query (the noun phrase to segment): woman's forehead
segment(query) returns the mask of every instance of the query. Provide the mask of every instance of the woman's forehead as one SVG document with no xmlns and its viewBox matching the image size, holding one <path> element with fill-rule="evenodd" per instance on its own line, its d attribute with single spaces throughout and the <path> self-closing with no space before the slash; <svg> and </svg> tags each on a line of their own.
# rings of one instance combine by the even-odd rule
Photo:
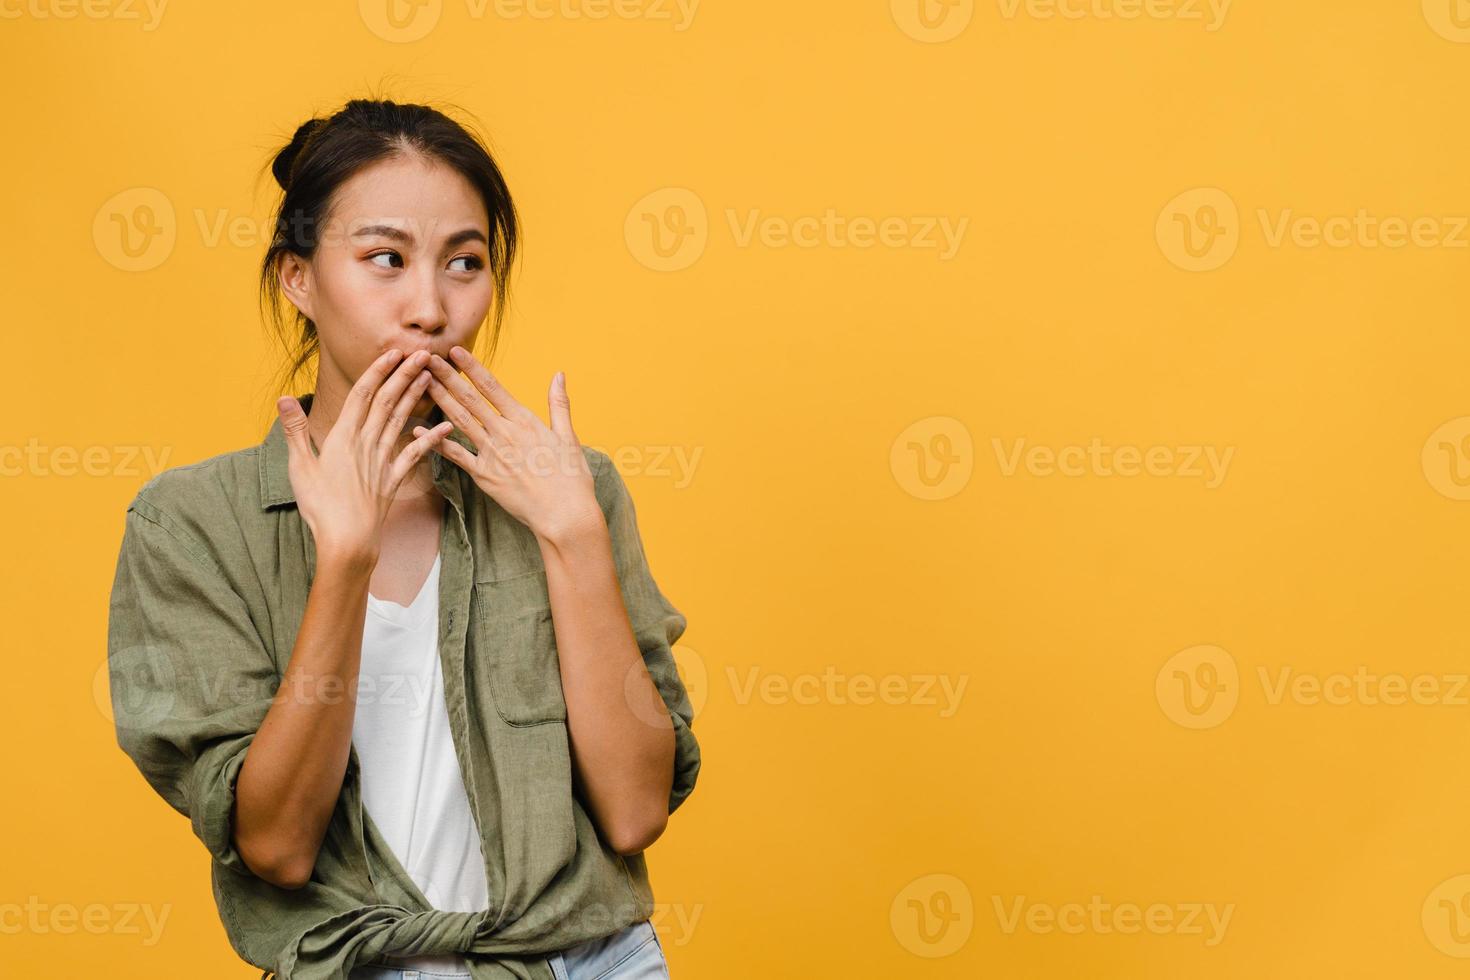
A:
<svg viewBox="0 0 1470 980">
<path fill-rule="evenodd" d="M 407 233 L 414 242 L 441 240 L 469 226 L 488 227 L 488 215 L 483 202 L 472 184 L 451 167 L 424 161 L 420 156 L 390 158 L 365 168 L 343 183 L 334 197 L 333 218 L 344 226 L 348 234 L 355 235 L 361 228 L 397 228 Z"/>
</svg>

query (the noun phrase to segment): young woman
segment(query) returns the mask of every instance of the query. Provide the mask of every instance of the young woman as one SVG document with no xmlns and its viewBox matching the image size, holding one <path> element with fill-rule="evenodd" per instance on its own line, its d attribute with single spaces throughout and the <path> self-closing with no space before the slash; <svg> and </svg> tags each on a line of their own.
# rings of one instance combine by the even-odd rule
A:
<svg viewBox="0 0 1470 980">
<path fill-rule="evenodd" d="M 549 426 L 505 389 L 471 351 L 491 311 L 498 332 L 517 240 L 517 216 L 501 173 L 482 143 L 445 114 L 426 106 L 356 99 L 329 117 L 306 122 L 271 164 L 284 193 L 262 272 L 262 295 L 276 312 L 284 295 L 300 329 L 292 375 L 317 355 L 314 391 L 277 402 L 278 417 L 262 443 L 159 474 L 129 505 L 111 601 L 108 655 L 118 742 L 157 791 L 190 821 L 211 854 L 214 893 L 229 938 L 241 957 L 284 980 L 450 977 L 592 980 L 667 977 L 643 853 L 693 788 L 700 761 L 689 702 L 670 651 L 687 624 L 652 580 L 627 488 L 606 454 L 580 445 L 572 426 L 565 377 L 558 372 L 548 392 Z"/>
</svg>

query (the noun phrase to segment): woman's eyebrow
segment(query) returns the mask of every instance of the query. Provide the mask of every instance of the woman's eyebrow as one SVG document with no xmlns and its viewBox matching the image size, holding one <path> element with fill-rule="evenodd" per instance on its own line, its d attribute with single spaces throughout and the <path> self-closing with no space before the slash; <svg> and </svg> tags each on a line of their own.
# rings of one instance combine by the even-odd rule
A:
<svg viewBox="0 0 1470 980">
<path fill-rule="evenodd" d="M 391 225 L 368 225 L 357 230 L 352 234 L 354 238 L 379 236 L 410 244 L 415 240 L 410 232 Z M 488 246 L 488 241 L 484 233 L 477 228 L 471 227 L 454 233 L 448 237 L 445 243 L 445 248 L 451 248 L 468 241 L 477 241 Z"/>
<path fill-rule="evenodd" d="M 390 225 L 370 225 L 357 229 L 351 236 L 355 238 L 364 237 L 384 237 L 399 241 L 412 243 L 413 239 L 412 234 L 406 231 Z"/>
<path fill-rule="evenodd" d="M 488 246 L 488 242 L 485 235 L 477 228 L 471 227 L 455 233 L 448 238 L 445 244 L 447 248 L 455 247 L 467 241 L 477 241 Z"/>
</svg>

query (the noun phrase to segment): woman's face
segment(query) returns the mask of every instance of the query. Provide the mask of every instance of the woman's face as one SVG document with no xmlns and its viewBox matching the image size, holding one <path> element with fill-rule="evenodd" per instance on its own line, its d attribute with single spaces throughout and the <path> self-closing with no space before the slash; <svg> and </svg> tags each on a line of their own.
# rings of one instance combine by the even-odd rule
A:
<svg viewBox="0 0 1470 980">
<path fill-rule="evenodd" d="M 448 359 L 451 346 L 471 348 L 494 296 L 487 240 L 490 218 L 475 188 L 454 169 L 410 152 L 366 167 L 339 187 L 313 257 L 306 262 L 288 253 L 281 262 L 281 286 L 293 303 L 316 324 L 321 349 L 316 394 L 326 403 L 340 407 L 355 380 L 384 352 L 397 347 L 407 355 L 423 348 Z M 425 393 L 411 414 L 426 417 L 436 403 Z"/>
</svg>

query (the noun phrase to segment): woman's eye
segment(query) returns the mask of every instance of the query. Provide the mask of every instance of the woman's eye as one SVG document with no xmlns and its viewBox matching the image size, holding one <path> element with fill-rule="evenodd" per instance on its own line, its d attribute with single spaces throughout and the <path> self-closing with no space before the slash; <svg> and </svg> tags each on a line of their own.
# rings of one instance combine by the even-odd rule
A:
<svg viewBox="0 0 1470 980">
<path fill-rule="evenodd" d="M 468 264 L 466 267 L 455 271 L 475 272 L 479 270 L 482 266 L 480 259 L 475 256 L 460 256 L 450 261 L 452 262 L 464 262 Z"/>
<path fill-rule="evenodd" d="M 382 258 L 395 259 L 401 263 L 401 257 L 395 252 L 387 251 L 378 253 L 368 257 L 369 261 L 375 261 Z M 397 267 L 390 264 L 386 265 L 379 263 L 382 268 L 392 268 Z"/>
</svg>

